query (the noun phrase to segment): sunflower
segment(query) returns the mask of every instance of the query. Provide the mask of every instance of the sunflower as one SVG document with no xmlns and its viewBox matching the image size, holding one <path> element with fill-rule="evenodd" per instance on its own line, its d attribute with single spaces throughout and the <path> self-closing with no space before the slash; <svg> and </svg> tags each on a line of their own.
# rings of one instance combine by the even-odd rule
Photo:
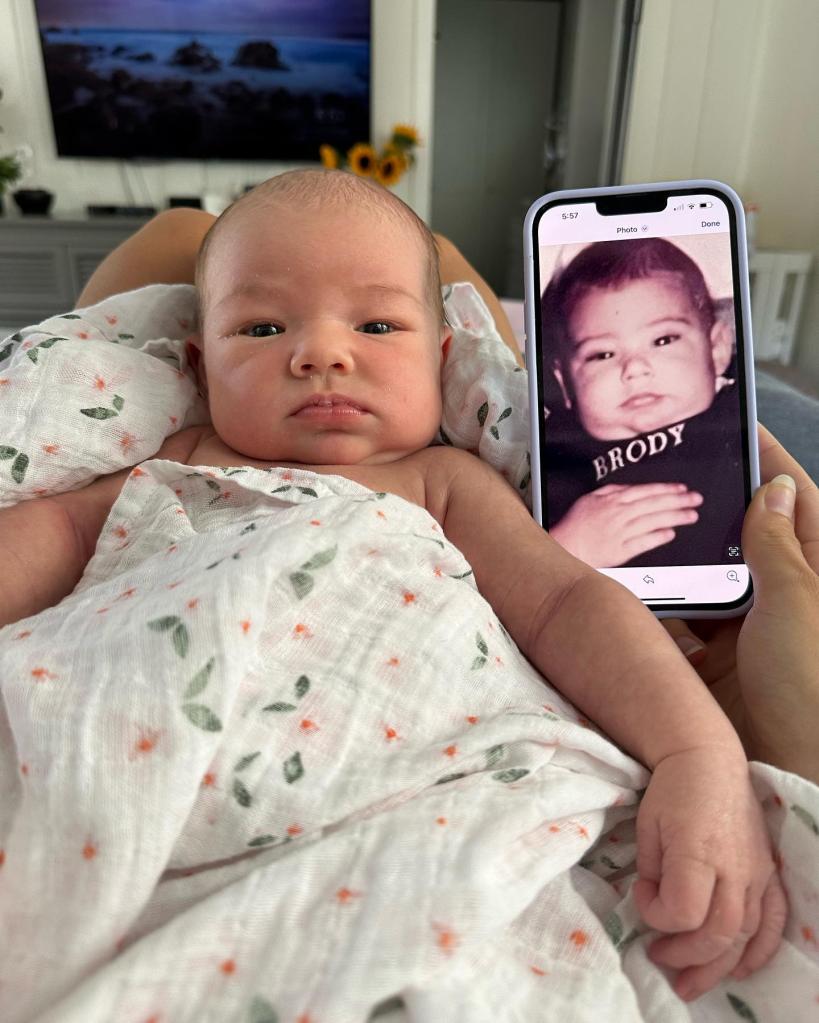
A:
<svg viewBox="0 0 819 1023">
<path fill-rule="evenodd" d="M 399 164 L 402 175 L 410 166 L 411 154 L 402 149 L 397 147 L 391 143 L 387 143 L 384 149 L 382 159 L 388 157 L 393 157 Z"/>
<path fill-rule="evenodd" d="M 341 160 L 341 156 L 337 149 L 327 144 L 322 144 L 319 149 L 319 153 L 321 162 L 324 167 L 330 169 L 334 169 L 339 167 Z"/>
<path fill-rule="evenodd" d="M 403 148 L 410 148 L 421 145 L 420 136 L 419 132 L 414 126 L 403 123 L 394 124 L 392 135 L 392 142 L 396 147 Z"/>
<path fill-rule="evenodd" d="M 375 177 L 379 184 L 389 187 L 396 183 L 402 176 L 405 168 L 405 164 L 400 155 L 394 152 L 387 152 L 378 163 L 375 170 Z"/>
<path fill-rule="evenodd" d="M 371 145 L 364 143 L 358 143 L 351 148 L 347 154 L 350 168 L 356 175 L 367 177 L 372 177 L 375 175 L 378 158 L 375 150 Z"/>
</svg>

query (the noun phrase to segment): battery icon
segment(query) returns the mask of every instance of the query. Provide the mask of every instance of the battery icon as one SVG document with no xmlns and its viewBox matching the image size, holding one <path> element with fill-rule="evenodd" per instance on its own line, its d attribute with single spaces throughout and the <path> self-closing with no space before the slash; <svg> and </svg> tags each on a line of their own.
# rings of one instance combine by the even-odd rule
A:
<svg viewBox="0 0 819 1023">
<path fill-rule="evenodd" d="M 711 208 L 713 205 L 713 203 L 709 201 L 705 202 L 703 202 L 699 203 L 699 207 L 702 208 Z"/>
</svg>

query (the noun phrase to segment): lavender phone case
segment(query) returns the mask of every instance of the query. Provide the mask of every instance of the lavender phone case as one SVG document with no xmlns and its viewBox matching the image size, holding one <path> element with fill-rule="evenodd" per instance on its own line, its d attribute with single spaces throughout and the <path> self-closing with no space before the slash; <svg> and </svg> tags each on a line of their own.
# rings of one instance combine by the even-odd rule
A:
<svg viewBox="0 0 819 1023">
<path fill-rule="evenodd" d="M 524 224 L 524 256 L 526 360 L 529 377 L 532 491 L 533 517 L 543 526 L 542 481 L 539 418 L 539 390 L 535 309 L 540 300 L 540 286 L 535 277 L 535 250 L 534 223 L 539 210 L 553 200 L 592 199 L 599 197 L 645 193 L 654 191 L 675 192 L 684 189 L 708 189 L 718 191 L 735 212 L 739 277 L 739 301 L 743 326 L 745 384 L 751 493 L 755 492 L 760 484 L 750 300 L 744 209 L 738 195 L 727 185 L 719 181 L 706 179 L 687 180 L 598 188 L 556 191 L 537 199 L 528 210 Z M 675 617 L 696 619 L 737 617 L 746 613 L 753 603 L 752 590 L 743 605 L 729 608 L 693 609 L 646 605 L 659 618 Z"/>
</svg>

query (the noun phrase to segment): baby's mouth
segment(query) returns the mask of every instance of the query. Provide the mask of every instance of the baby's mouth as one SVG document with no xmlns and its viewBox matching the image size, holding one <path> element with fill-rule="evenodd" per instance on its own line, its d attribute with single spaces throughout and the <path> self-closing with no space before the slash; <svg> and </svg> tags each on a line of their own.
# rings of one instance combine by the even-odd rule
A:
<svg viewBox="0 0 819 1023">
<path fill-rule="evenodd" d="M 358 416 L 366 414 L 367 410 L 358 403 L 344 395 L 334 394 L 314 394 L 300 407 L 293 414 L 300 417 L 318 417 L 329 416 L 333 417 L 346 416 Z"/>
<path fill-rule="evenodd" d="M 627 409 L 637 409 L 651 406 L 663 400 L 666 396 L 650 392 L 644 392 L 632 396 L 621 404 L 621 407 Z"/>
</svg>

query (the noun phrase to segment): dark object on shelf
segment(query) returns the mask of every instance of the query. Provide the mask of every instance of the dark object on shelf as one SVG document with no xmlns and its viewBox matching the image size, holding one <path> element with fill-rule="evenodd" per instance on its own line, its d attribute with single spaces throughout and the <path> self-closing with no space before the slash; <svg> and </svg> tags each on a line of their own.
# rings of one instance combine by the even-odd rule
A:
<svg viewBox="0 0 819 1023">
<path fill-rule="evenodd" d="M 93 217 L 102 216 L 126 216 L 141 217 L 152 216 L 157 213 L 157 208 L 153 206 L 88 205 L 86 208 L 89 215 Z"/>
<path fill-rule="evenodd" d="M 168 200 L 169 208 L 182 207 L 202 208 L 202 201 L 200 197 L 196 196 L 171 196 Z"/>
<path fill-rule="evenodd" d="M 22 214 L 48 214 L 54 198 L 53 193 L 42 189 L 19 189 L 11 195 Z"/>
</svg>

